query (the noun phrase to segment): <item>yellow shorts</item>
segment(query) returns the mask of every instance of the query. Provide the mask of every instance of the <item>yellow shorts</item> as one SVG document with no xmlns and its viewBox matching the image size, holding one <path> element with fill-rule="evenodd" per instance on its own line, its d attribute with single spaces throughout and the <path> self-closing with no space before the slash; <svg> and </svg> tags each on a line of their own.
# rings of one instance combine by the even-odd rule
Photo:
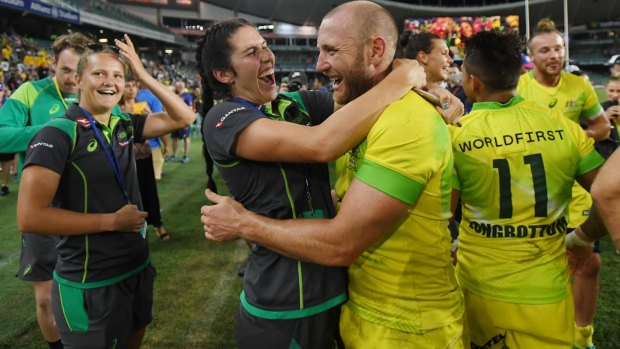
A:
<svg viewBox="0 0 620 349">
<path fill-rule="evenodd" d="M 468 348 L 508 348 L 512 349 L 529 348 L 561 349 L 572 348 L 574 337 L 574 311 L 572 293 L 562 301 L 558 303 L 541 305 L 517 304 L 500 302 L 483 298 L 463 289 L 465 300 L 465 316 L 463 336 L 464 346 Z"/>
<path fill-rule="evenodd" d="M 458 320 L 446 326 L 428 331 L 422 334 L 404 332 L 386 327 L 376 323 L 368 321 L 354 314 L 347 305 L 343 306 L 340 321 L 340 330 L 342 339 L 347 349 L 367 348 L 380 349 L 408 348 L 417 349 L 426 349 L 430 348 L 443 349 L 463 349 L 461 337 L 462 333 L 462 321 Z"/>
<path fill-rule="evenodd" d="M 162 154 L 162 149 L 163 148 L 159 147 L 157 148 L 151 149 L 152 154 L 153 164 L 155 179 L 157 180 L 161 179 L 162 172 L 163 170 L 164 158 Z"/>
</svg>

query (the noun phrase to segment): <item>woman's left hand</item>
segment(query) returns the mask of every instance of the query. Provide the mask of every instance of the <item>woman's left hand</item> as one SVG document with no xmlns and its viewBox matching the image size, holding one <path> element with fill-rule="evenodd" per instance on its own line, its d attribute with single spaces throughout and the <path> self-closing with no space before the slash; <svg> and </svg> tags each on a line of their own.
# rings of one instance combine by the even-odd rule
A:
<svg viewBox="0 0 620 349">
<path fill-rule="evenodd" d="M 143 81 L 144 78 L 149 75 L 142 63 L 137 53 L 131 40 L 127 34 L 124 34 L 124 38 L 125 42 L 115 39 L 115 45 L 119 48 L 121 56 L 125 57 L 134 75 L 139 81 Z"/>
</svg>

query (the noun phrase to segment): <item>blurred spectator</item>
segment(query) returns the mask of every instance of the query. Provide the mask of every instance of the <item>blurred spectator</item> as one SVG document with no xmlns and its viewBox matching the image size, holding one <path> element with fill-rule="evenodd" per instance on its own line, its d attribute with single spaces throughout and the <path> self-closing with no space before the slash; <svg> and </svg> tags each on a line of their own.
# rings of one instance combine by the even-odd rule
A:
<svg viewBox="0 0 620 349">
<path fill-rule="evenodd" d="M 521 55 L 522 69 L 522 73 L 524 73 L 533 69 L 534 68 L 534 64 L 533 64 L 528 56 L 524 54 Z"/>
<path fill-rule="evenodd" d="M 5 84 L 0 83 L 0 109 L 10 95 L 10 91 L 3 85 Z"/>
<path fill-rule="evenodd" d="M 288 84 L 288 88 L 290 92 L 300 91 L 298 90 L 304 91 L 308 90 L 308 79 L 305 73 L 301 71 L 294 71 L 289 74 L 288 80 L 289 80 Z"/>
<path fill-rule="evenodd" d="M 9 189 L 8 185 L 10 177 L 10 170 L 15 154 L 0 154 L 1 170 L 1 179 L 0 196 L 4 196 L 9 194 Z M 0 83 L 0 109 L 8 97 L 8 92 L 3 84 Z"/>
<path fill-rule="evenodd" d="M 464 107 L 464 114 L 468 114 L 471 110 L 472 106 L 467 98 L 463 89 L 461 85 L 462 79 L 462 75 L 461 71 L 459 67 L 456 63 L 452 63 L 448 69 L 447 90 L 451 92 L 455 96 L 463 103 Z"/>
<path fill-rule="evenodd" d="M 281 82 L 280 86 L 279 87 L 279 92 L 289 92 L 289 90 L 288 83 L 286 82 Z"/>
<path fill-rule="evenodd" d="M 595 143 L 597 150 L 606 158 L 610 157 L 613 152 L 617 149 L 620 144 L 620 136 L 618 132 L 618 127 L 620 124 L 620 75 L 612 76 L 609 79 L 606 85 L 606 91 L 607 99 L 602 105 L 613 126 L 609 138 L 603 141 Z"/>
<path fill-rule="evenodd" d="M 192 128 L 188 127 L 171 133 L 172 143 L 172 156 L 168 159 L 171 161 L 178 161 L 177 153 L 178 149 L 178 143 L 179 139 L 183 139 L 183 156 L 180 162 L 185 163 L 189 162 L 190 136 L 191 129 Z M 193 98 L 192 94 L 187 91 L 186 87 L 185 82 L 181 80 L 177 80 L 174 85 L 174 89 L 177 95 L 179 95 L 182 99 L 187 105 L 192 106 L 193 104 Z"/>
<path fill-rule="evenodd" d="M 610 67 L 610 72 L 611 76 L 620 76 L 620 54 L 611 57 L 609 61 L 605 64 Z"/>
<path fill-rule="evenodd" d="M 321 92 L 328 92 L 328 89 L 326 85 L 327 81 L 327 78 L 323 75 L 318 74 L 314 81 L 314 90 L 317 90 Z"/>
<path fill-rule="evenodd" d="M 140 193 L 144 210 L 148 213 L 146 220 L 147 223 L 154 226 L 158 237 L 162 240 L 169 240 L 170 238 L 163 225 L 160 212 L 160 205 L 154 171 L 152 154 L 149 139 L 141 143 L 134 143 L 134 151 L 137 175 Z M 123 112 L 135 115 L 149 115 L 153 113 L 145 101 L 140 102 L 135 99 L 138 93 L 138 82 L 132 77 L 126 77 L 124 94 L 123 98 L 119 104 Z"/>
</svg>

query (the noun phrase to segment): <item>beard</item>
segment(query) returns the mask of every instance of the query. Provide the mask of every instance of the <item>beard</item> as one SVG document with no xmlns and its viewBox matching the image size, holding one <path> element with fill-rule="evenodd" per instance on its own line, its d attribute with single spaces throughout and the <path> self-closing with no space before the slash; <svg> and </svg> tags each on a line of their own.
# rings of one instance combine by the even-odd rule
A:
<svg viewBox="0 0 620 349">
<path fill-rule="evenodd" d="M 544 76 L 555 77 L 556 77 L 560 75 L 564 65 L 564 60 L 560 60 L 556 63 L 558 64 L 558 68 L 554 68 L 548 67 L 545 63 L 541 63 L 535 62 L 535 65 L 539 72 L 540 71 Z"/>
<path fill-rule="evenodd" d="M 355 62 L 363 62 L 363 64 L 356 64 L 351 67 L 344 78 L 347 82 L 345 94 L 341 96 L 334 95 L 334 98 L 337 103 L 341 105 L 347 104 L 369 90 L 374 86 L 374 78 L 366 67 L 365 60 L 362 52 L 359 52 Z"/>
</svg>

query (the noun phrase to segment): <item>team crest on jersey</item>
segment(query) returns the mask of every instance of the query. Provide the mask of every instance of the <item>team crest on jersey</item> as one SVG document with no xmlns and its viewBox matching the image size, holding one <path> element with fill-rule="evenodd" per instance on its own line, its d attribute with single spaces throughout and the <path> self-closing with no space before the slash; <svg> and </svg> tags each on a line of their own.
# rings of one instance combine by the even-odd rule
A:
<svg viewBox="0 0 620 349">
<path fill-rule="evenodd" d="M 570 101 L 567 101 L 565 107 L 567 111 L 572 110 L 576 110 L 578 106 L 577 101 L 572 100 L 568 100 Z"/>
<path fill-rule="evenodd" d="M 77 118 L 76 121 L 79 124 L 83 127 L 86 128 L 90 128 L 90 123 L 88 119 L 84 118 Z"/>
<path fill-rule="evenodd" d="M 55 114 L 60 110 L 60 106 L 59 104 L 55 104 L 49 109 L 49 113 L 50 115 Z"/>
</svg>

